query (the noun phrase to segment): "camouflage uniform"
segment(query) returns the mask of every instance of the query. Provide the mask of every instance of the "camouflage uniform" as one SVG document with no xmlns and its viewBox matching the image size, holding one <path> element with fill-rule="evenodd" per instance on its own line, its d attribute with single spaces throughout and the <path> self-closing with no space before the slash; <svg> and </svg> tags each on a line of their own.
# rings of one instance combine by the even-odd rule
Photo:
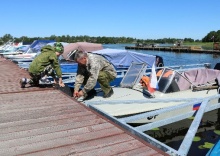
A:
<svg viewBox="0 0 220 156">
<path fill-rule="evenodd" d="M 55 51 L 54 47 L 50 46 L 51 45 L 46 45 L 41 49 L 41 53 L 36 57 L 30 65 L 29 69 L 28 70 L 31 77 L 31 79 L 29 83 L 33 85 L 38 85 L 39 81 L 43 76 L 47 75 L 48 76 L 52 76 L 54 79 L 55 77 L 55 75 L 54 70 L 56 73 L 57 77 L 61 77 L 62 75 L 62 74 L 58 60 L 58 58 L 55 52 Z"/>
<path fill-rule="evenodd" d="M 116 78 L 117 74 L 115 69 L 113 65 L 106 59 L 103 56 L 95 54 L 87 53 L 88 57 L 87 65 L 80 65 L 79 63 L 75 82 L 75 86 L 74 90 L 78 92 L 80 88 L 83 83 L 84 87 L 82 90 L 84 94 L 85 98 L 87 95 L 87 93 L 95 87 L 97 81 L 98 81 L 104 93 L 105 94 L 109 93 L 110 89 L 111 91 L 110 82 Z"/>
</svg>

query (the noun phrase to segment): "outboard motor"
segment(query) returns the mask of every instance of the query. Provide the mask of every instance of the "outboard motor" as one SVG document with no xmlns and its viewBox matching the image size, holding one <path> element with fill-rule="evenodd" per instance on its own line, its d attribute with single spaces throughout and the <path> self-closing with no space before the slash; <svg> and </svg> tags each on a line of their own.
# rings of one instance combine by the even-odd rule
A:
<svg viewBox="0 0 220 156">
<path fill-rule="evenodd" d="M 157 55 L 156 56 L 156 66 L 159 67 L 163 67 L 164 65 L 163 58 Z"/>
<path fill-rule="evenodd" d="M 214 69 L 219 70 L 220 70 L 220 63 L 217 63 L 214 68 Z"/>
<path fill-rule="evenodd" d="M 220 63 L 217 63 L 214 68 L 214 69 L 219 70 L 220 70 Z M 215 80 L 217 85 L 219 86 L 217 87 L 220 87 L 219 84 L 220 86 L 219 81 L 217 78 L 216 80 Z M 218 94 L 220 94 L 220 88 L 218 88 Z M 220 97 L 218 100 L 219 104 L 220 102 Z M 219 110 L 220 110 L 220 109 L 219 108 Z"/>
</svg>

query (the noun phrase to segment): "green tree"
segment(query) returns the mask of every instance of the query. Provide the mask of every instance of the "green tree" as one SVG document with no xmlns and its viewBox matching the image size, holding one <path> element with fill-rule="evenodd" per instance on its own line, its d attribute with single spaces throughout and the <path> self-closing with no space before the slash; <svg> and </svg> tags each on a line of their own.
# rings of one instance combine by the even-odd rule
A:
<svg viewBox="0 0 220 156">
<path fill-rule="evenodd" d="M 9 34 L 5 34 L 2 38 L 3 42 L 6 42 L 10 40 L 14 40 L 13 36 Z"/>
<path fill-rule="evenodd" d="M 213 31 L 212 31 L 207 34 L 202 40 L 202 42 L 214 42 L 212 41 L 216 42 L 220 42 L 220 30 L 216 31 L 217 32 Z"/>
<path fill-rule="evenodd" d="M 194 42 L 194 39 L 188 38 L 184 38 L 184 42 Z"/>
</svg>

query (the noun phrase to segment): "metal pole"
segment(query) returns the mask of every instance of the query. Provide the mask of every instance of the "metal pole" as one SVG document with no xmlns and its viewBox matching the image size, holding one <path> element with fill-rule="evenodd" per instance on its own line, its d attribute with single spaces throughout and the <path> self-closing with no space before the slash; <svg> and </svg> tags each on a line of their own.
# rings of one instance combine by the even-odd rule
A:
<svg viewBox="0 0 220 156">
<path fill-rule="evenodd" d="M 213 37 L 213 52 L 214 50 L 214 35 Z"/>
</svg>

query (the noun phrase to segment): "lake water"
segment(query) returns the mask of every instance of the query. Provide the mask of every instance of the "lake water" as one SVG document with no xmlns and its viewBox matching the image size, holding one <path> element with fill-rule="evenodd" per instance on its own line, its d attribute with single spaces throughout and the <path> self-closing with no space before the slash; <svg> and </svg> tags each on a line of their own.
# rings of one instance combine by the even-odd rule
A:
<svg viewBox="0 0 220 156">
<path fill-rule="evenodd" d="M 158 55 L 162 57 L 163 57 L 164 63 L 167 66 L 176 65 L 195 64 L 207 63 L 211 63 L 211 67 L 214 68 L 215 64 L 219 62 L 220 62 L 220 55 L 207 54 L 189 53 L 185 53 L 181 52 L 179 53 L 175 52 L 171 52 L 165 51 L 167 52 L 161 51 L 143 50 L 128 50 L 130 51 L 134 51 L 138 52 L 143 53 L 154 55 Z M 125 46 L 134 46 L 134 44 L 104 44 L 103 47 L 106 48 L 121 49 L 125 49 Z"/>
<path fill-rule="evenodd" d="M 202 139 L 199 141 L 194 141 L 189 151 L 187 156 L 205 156 L 209 149 L 205 145 L 208 143 L 214 144 L 220 139 L 220 135 L 215 132 L 220 133 L 220 110 L 215 110 L 204 114 L 202 121 L 197 132 L 196 137 Z M 153 55 L 158 55 L 162 57 L 166 66 L 176 65 L 197 64 L 207 63 L 211 63 L 211 68 L 215 68 L 214 67 L 216 63 L 220 62 L 220 56 L 212 55 L 213 54 L 182 53 L 157 51 L 145 50 L 129 50 Z M 155 138 L 169 146 L 177 150 L 182 142 L 183 139 L 186 134 L 191 123 L 193 119 L 186 119 L 175 123 L 160 127 L 156 130 L 144 132 L 147 134 Z M 125 46 L 134 46 L 134 44 L 107 44 L 102 46 L 105 48 L 125 49 Z"/>
</svg>

